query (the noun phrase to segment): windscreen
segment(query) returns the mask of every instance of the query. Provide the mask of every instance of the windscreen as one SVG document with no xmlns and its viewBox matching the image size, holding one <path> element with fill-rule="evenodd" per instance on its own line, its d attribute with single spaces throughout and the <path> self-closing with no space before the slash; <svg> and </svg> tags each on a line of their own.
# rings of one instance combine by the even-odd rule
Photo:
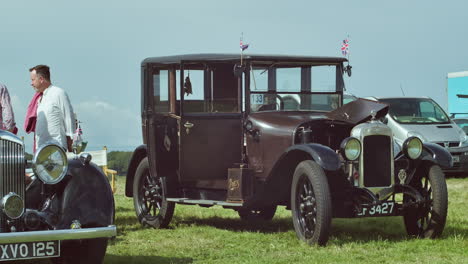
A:
<svg viewBox="0 0 468 264">
<path fill-rule="evenodd" d="M 392 118 L 399 123 L 414 124 L 431 124 L 448 123 L 449 119 L 447 115 L 439 105 L 432 100 L 428 98 L 394 98 L 390 99 L 380 99 L 380 101 L 390 104 L 389 113 Z"/>
</svg>

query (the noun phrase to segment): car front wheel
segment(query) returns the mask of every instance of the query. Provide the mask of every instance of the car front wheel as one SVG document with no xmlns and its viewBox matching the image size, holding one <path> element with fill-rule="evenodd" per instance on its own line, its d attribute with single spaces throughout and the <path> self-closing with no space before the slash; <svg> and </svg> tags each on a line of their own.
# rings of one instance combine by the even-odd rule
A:
<svg viewBox="0 0 468 264">
<path fill-rule="evenodd" d="M 444 175 L 440 167 L 436 165 L 432 165 L 431 167 L 425 168 L 412 180 L 411 185 L 418 190 L 426 202 L 418 208 L 409 208 L 404 213 L 404 221 L 407 232 L 409 235 L 423 238 L 435 238 L 441 235 L 445 225 L 446 221 L 448 205 L 448 196 L 446 183 Z M 405 202 L 411 201 L 411 197 L 405 196 Z"/>
<path fill-rule="evenodd" d="M 291 191 L 291 204 L 293 224 L 298 238 L 312 245 L 316 244 L 321 245 L 325 245 L 328 240 L 332 217 L 331 198 L 327 179 L 324 171 L 318 164 L 310 160 L 305 160 L 298 164 L 295 170 L 292 182 Z"/>
<path fill-rule="evenodd" d="M 142 225 L 146 225 L 155 228 L 164 228 L 168 226 L 173 216 L 175 206 L 173 202 L 168 202 L 166 199 L 166 191 L 164 179 L 156 175 L 150 173 L 148 158 L 146 156 L 140 163 L 136 171 L 133 187 L 134 208 L 139 221 Z"/>
</svg>

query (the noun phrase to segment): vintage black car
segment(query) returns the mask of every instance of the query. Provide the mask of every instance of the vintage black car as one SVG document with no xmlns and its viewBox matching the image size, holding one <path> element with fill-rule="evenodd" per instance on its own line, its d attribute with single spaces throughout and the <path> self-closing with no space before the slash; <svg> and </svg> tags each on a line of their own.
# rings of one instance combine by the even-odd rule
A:
<svg viewBox="0 0 468 264">
<path fill-rule="evenodd" d="M 108 180 L 99 168 L 91 163 L 91 156 L 87 154 L 81 154 L 69 159 L 62 148 L 54 144 L 48 144 L 40 147 L 35 154 L 32 164 L 33 175 L 27 175 L 32 180 L 26 184 L 26 164 L 24 144 L 17 136 L 5 131 L 0 131 L 0 205 L 1 209 L 0 218 L 0 261 L 11 260 L 45 258 L 52 258 L 57 263 L 102 263 L 106 251 L 108 238 L 116 236 L 116 228 L 113 224 L 114 216 L 114 201 Z"/>
<path fill-rule="evenodd" d="M 126 183 L 126 196 L 133 197 L 136 214 L 142 224 L 157 228 L 167 227 L 172 218 L 175 204 L 192 204 L 206 207 L 217 205 L 236 210 L 243 220 L 272 219 L 278 206 L 284 206 L 292 211 L 293 224 L 298 237 L 310 244 L 325 245 L 329 237 L 332 217 L 350 218 L 359 217 L 402 216 L 409 236 L 436 238 L 443 232 L 447 213 L 447 188 L 441 166 L 450 167 L 453 159 L 445 149 L 435 144 L 425 143 L 414 137 L 408 139 L 400 146 L 393 141 L 391 129 L 379 121 L 387 112 L 388 106 L 382 103 L 359 99 L 343 106 L 344 73 L 352 74 L 345 58 L 289 56 L 249 55 L 244 56 L 220 54 L 187 55 L 147 58 L 142 63 L 142 125 L 144 144 L 135 149 L 129 166 Z"/>
</svg>

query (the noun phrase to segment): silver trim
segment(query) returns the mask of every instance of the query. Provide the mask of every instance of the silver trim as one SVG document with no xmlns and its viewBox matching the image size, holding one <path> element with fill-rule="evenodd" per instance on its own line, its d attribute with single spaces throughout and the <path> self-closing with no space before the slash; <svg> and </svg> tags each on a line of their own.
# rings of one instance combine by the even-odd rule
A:
<svg viewBox="0 0 468 264">
<path fill-rule="evenodd" d="M 57 230 L 39 231 L 16 232 L 6 233 L 0 233 L 0 244 L 7 244 L 29 242 L 49 241 L 62 240 L 77 240 L 82 239 L 105 238 L 110 238 L 115 237 L 117 233 L 115 225 L 111 225 L 107 227 L 92 228 L 72 229 Z"/>
</svg>

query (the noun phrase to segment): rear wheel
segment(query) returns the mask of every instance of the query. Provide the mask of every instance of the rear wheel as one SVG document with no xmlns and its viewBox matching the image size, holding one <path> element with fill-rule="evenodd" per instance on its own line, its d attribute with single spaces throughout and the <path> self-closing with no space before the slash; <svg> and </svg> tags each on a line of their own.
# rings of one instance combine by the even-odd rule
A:
<svg viewBox="0 0 468 264">
<path fill-rule="evenodd" d="M 174 211 L 175 204 L 166 200 L 166 188 L 164 179 L 156 175 L 150 173 L 148 158 L 146 156 L 140 163 L 136 171 L 133 187 L 134 208 L 139 221 L 143 225 L 147 225 L 156 228 L 164 228 L 168 226 L 172 218 Z"/>
<path fill-rule="evenodd" d="M 298 238 L 312 245 L 316 244 L 321 245 L 325 245 L 328 240 L 332 216 L 331 197 L 326 176 L 322 168 L 316 162 L 309 160 L 305 160 L 298 164 L 294 173 L 291 189 L 291 204 L 293 224 Z"/>
<path fill-rule="evenodd" d="M 444 174 L 439 166 L 435 165 L 431 165 L 430 167 L 426 168 L 419 174 L 415 175 L 416 177 L 411 183 L 412 186 L 418 190 L 425 200 L 425 203 L 417 209 L 410 208 L 404 212 L 404 221 L 407 232 L 409 235 L 423 238 L 435 238 L 441 235 L 445 225 L 446 221 L 448 205 L 448 196 L 446 183 Z M 412 197 L 406 196 L 404 198 L 405 202 L 411 201 Z"/>
<path fill-rule="evenodd" d="M 239 215 L 242 220 L 251 221 L 260 220 L 264 221 L 268 221 L 272 219 L 274 217 L 277 207 L 276 205 L 272 206 L 266 206 L 261 208 L 255 209 L 251 209 L 247 208 L 239 209 L 238 212 Z"/>
</svg>

